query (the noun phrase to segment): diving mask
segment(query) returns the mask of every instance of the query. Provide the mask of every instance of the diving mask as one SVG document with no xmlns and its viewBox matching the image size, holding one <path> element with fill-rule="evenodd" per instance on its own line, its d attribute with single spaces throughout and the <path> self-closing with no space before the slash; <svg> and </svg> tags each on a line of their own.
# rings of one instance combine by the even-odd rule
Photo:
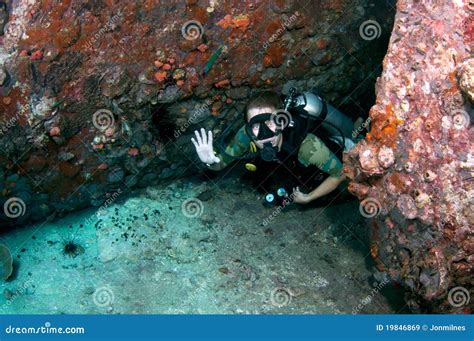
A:
<svg viewBox="0 0 474 341">
<path fill-rule="evenodd" d="M 271 139 L 281 134 L 281 129 L 279 129 L 274 120 L 274 114 L 268 113 L 265 113 L 254 116 L 246 125 L 246 130 L 251 139 L 255 142 L 263 141 Z M 269 141 L 263 143 L 263 147 L 261 148 L 260 153 L 261 158 L 265 161 L 273 161 L 277 159 L 276 156 L 278 149 L 275 145 L 274 147 L 272 143 L 273 142 Z"/>
<path fill-rule="evenodd" d="M 288 111 L 284 110 L 276 110 L 272 113 L 264 113 L 256 115 L 250 119 L 246 126 L 246 130 L 249 137 L 255 142 L 259 142 L 262 146 L 260 152 L 261 158 L 265 161 L 273 161 L 277 160 L 276 155 L 278 151 L 278 147 L 273 145 L 272 139 L 274 143 L 274 138 L 281 134 L 283 129 L 288 126 L 293 127 L 293 122 Z"/>
<path fill-rule="evenodd" d="M 274 115 L 271 113 L 264 113 L 252 117 L 246 125 L 246 130 L 248 134 L 253 141 L 259 141 L 269 139 L 280 134 L 281 131 L 275 123 L 274 119 Z"/>
</svg>

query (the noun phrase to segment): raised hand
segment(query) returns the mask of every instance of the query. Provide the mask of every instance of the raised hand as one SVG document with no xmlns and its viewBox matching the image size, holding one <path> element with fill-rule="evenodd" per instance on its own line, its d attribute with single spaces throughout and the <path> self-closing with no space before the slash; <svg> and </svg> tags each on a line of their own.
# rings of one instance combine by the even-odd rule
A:
<svg viewBox="0 0 474 341">
<path fill-rule="evenodd" d="M 197 130 L 195 131 L 196 139 L 190 138 L 195 147 L 199 158 L 203 163 L 209 164 L 219 163 L 220 159 L 214 155 L 213 144 L 213 136 L 212 131 L 206 132 L 202 127 L 199 134 Z"/>
</svg>

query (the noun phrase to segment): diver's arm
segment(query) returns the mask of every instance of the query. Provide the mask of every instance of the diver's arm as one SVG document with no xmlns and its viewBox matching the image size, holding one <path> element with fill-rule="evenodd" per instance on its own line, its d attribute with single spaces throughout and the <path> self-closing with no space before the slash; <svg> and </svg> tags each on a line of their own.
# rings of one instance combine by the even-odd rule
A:
<svg viewBox="0 0 474 341">
<path fill-rule="evenodd" d="M 345 180 L 345 174 L 340 176 L 330 176 L 323 181 L 320 185 L 309 193 L 308 194 L 304 194 L 299 191 L 299 188 L 296 188 L 293 193 L 294 197 L 294 201 L 297 203 L 305 204 L 317 199 L 330 193 L 337 188 L 339 184 Z"/>
<path fill-rule="evenodd" d="M 315 166 L 329 175 L 319 186 L 307 194 L 301 193 L 298 189 L 294 191 L 294 201 L 298 203 L 308 203 L 332 192 L 345 178 L 342 171 L 343 167 L 341 162 L 324 143 L 324 142 L 313 134 L 308 134 L 300 147 L 298 155 L 298 160 L 305 166 Z"/>
</svg>

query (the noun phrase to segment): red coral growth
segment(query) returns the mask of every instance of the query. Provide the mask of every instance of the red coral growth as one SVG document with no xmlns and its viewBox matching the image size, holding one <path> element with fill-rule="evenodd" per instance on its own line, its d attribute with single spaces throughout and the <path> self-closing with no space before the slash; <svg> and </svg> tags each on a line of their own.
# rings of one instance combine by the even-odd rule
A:
<svg viewBox="0 0 474 341">
<path fill-rule="evenodd" d="M 205 44 L 200 44 L 197 48 L 200 52 L 204 52 L 208 50 L 208 46 Z"/>
<path fill-rule="evenodd" d="M 41 60 L 43 57 L 43 52 L 40 50 L 38 50 L 34 52 L 31 55 L 31 60 L 35 61 L 37 60 Z"/>
<path fill-rule="evenodd" d="M 55 127 L 51 128 L 49 132 L 50 136 L 56 136 L 60 135 L 60 128 L 58 127 Z"/>
<path fill-rule="evenodd" d="M 230 27 L 232 27 L 232 16 L 228 14 L 215 25 L 217 25 L 224 29 L 226 29 Z"/>
<path fill-rule="evenodd" d="M 230 84 L 230 80 L 228 79 L 224 79 L 226 80 L 222 80 L 216 83 L 215 82 L 215 87 L 217 88 L 221 88 L 228 87 Z"/>
<path fill-rule="evenodd" d="M 373 119 L 372 121 L 373 123 L 371 131 L 367 137 L 370 142 L 373 138 L 377 140 L 382 144 L 393 146 L 396 140 L 397 136 L 397 128 L 403 121 L 397 118 L 394 114 L 393 105 L 389 103 L 385 107 L 385 111 L 377 111 L 379 107 L 375 106 L 373 107 L 370 114 Z"/>
<path fill-rule="evenodd" d="M 264 54 L 263 63 L 265 67 L 278 67 L 282 65 L 285 58 L 286 49 L 276 44 L 272 44 L 267 50 L 265 56 Z"/>
<path fill-rule="evenodd" d="M 162 82 L 166 79 L 167 75 L 167 72 L 165 71 L 158 71 L 160 72 L 156 72 L 154 76 L 155 76 L 155 78 L 158 82 Z"/>
<path fill-rule="evenodd" d="M 237 16 L 233 18 L 232 16 L 228 14 L 222 19 L 217 23 L 217 25 L 224 29 L 231 28 L 238 28 L 244 31 L 247 29 L 250 24 L 250 20 L 248 16 L 243 14 Z"/>
<path fill-rule="evenodd" d="M 129 148 L 128 151 L 128 155 L 133 156 L 134 156 L 138 155 L 139 151 L 137 148 Z"/>
</svg>

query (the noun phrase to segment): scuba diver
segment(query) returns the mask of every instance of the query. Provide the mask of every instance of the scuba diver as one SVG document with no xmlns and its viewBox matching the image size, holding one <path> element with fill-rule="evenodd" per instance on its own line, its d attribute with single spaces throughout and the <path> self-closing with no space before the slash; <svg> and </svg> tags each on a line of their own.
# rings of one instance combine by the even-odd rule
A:
<svg viewBox="0 0 474 341">
<path fill-rule="evenodd" d="M 229 143 L 222 143 L 218 152 L 214 151 L 212 131 L 206 131 L 202 128 L 195 132 L 195 138 L 191 139 L 199 158 L 210 170 L 220 171 L 237 159 L 253 159 L 254 163 L 247 163 L 246 168 L 268 179 L 271 174 L 278 174 L 279 181 L 285 180 L 285 188 L 292 188 L 291 198 L 292 202 L 307 204 L 332 192 L 346 180 L 342 170 L 342 152 L 351 148 L 355 145 L 351 138 L 353 127 L 352 120 L 327 103 L 314 91 L 308 91 L 298 95 L 293 87 L 289 95 L 283 98 L 273 91 L 265 91 L 258 93 L 250 99 L 245 109 L 245 125 L 240 128 Z M 284 195 L 288 197 L 289 193 L 281 187 L 278 191 L 278 196 Z M 278 169 L 284 171 L 284 175 L 279 174 Z"/>
</svg>

